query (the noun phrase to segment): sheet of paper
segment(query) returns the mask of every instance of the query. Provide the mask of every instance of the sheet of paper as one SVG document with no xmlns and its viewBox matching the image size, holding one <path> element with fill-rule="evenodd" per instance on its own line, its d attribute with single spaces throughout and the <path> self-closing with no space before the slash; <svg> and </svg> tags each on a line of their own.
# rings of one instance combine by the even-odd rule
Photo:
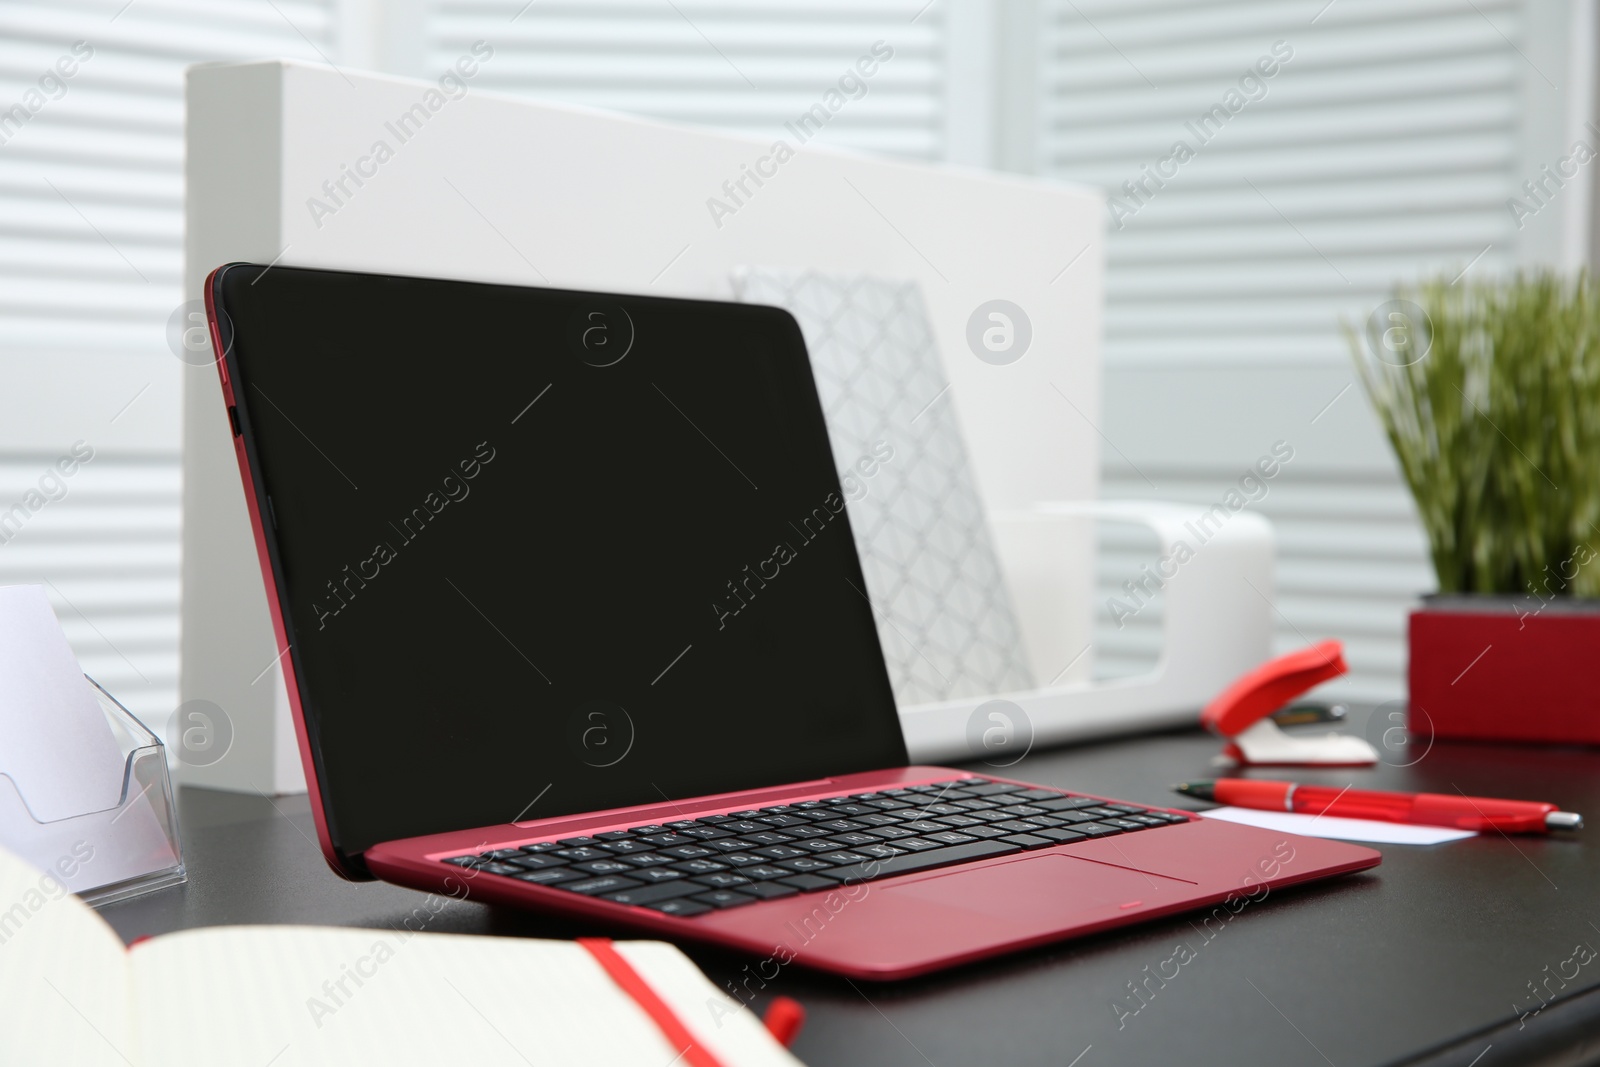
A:
<svg viewBox="0 0 1600 1067">
<path fill-rule="evenodd" d="M 1203 812 L 1204 816 L 1246 825 L 1320 838 L 1389 844 L 1432 845 L 1476 836 L 1476 832 L 1429 826 L 1232 807 L 1222 807 Z"/>
<path fill-rule="evenodd" d="M 110 727 L 72 651 L 41 586 L 0 586 L 0 740 L 0 772 L 11 777 L 35 821 L 48 822 L 114 807 L 120 800 L 123 781 L 123 759 Z"/>
</svg>

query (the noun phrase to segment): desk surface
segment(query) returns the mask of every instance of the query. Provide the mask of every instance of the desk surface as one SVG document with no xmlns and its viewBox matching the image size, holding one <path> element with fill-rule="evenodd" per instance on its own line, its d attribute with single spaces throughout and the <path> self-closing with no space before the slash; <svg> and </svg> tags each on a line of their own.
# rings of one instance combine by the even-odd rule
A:
<svg viewBox="0 0 1600 1067">
<path fill-rule="evenodd" d="M 1566 839 L 1483 837 L 1431 847 L 1381 846 L 1385 861 L 1374 871 L 1279 893 L 1246 908 L 1208 942 L 1186 918 L 1168 919 L 890 986 L 856 983 L 788 968 L 767 984 L 756 1005 L 779 992 L 801 1000 L 810 1016 L 795 1050 L 810 1065 L 1129 1065 L 1380 1064 L 1600 1064 L 1600 958 L 1580 964 L 1600 942 L 1600 750 L 1437 744 L 1412 767 L 1297 773 L 1297 779 L 1329 784 L 1537 798 L 1588 814 L 1596 825 Z M 422 894 L 380 883 L 343 883 L 323 865 L 305 797 L 275 799 L 185 789 L 180 802 L 190 879 L 186 885 L 103 910 L 124 939 L 188 927 L 249 923 L 307 923 L 395 928 L 422 902 Z M 1006 773 L 1011 777 L 1152 804 L 1182 806 L 1166 789 L 1173 781 L 1214 775 L 1215 738 L 1187 731 L 1037 753 Z M 565 921 L 469 902 L 449 904 L 427 927 L 437 931 L 567 938 L 592 931 Z M 1182 943 L 1196 955 L 1137 1014 L 1120 1018 L 1113 1005 Z M 742 981 L 749 959 L 690 947 L 690 953 L 717 983 Z"/>
</svg>

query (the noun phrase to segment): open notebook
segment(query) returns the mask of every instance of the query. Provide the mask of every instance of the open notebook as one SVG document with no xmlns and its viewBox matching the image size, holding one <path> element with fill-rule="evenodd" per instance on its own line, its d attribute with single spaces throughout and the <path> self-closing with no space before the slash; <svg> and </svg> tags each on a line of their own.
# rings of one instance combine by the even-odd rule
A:
<svg viewBox="0 0 1600 1067">
<path fill-rule="evenodd" d="M 212 1067 L 220 1063 L 270 1067 L 314 1067 L 368 1063 L 397 1067 L 438 1063 L 745 1067 L 800 1067 L 752 1014 L 712 984 L 681 951 L 665 943 L 641 941 L 600 944 L 317 927 L 221 927 L 185 931 L 143 941 L 128 949 L 101 918 L 49 876 L 0 851 L 0 986 L 7 1012 L 0 1034 L 0 1063 L 119 1067 Z"/>
</svg>

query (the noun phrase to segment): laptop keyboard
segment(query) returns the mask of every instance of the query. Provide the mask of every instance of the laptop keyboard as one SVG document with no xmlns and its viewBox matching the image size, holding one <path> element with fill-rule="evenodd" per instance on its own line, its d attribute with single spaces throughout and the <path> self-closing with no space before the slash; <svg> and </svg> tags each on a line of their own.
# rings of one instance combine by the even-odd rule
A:
<svg viewBox="0 0 1600 1067">
<path fill-rule="evenodd" d="M 971 778 L 746 810 L 451 857 L 444 862 L 496 875 L 683 917 L 860 882 L 1188 821 L 1183 815 L 980 778 Z"/>
</svg>

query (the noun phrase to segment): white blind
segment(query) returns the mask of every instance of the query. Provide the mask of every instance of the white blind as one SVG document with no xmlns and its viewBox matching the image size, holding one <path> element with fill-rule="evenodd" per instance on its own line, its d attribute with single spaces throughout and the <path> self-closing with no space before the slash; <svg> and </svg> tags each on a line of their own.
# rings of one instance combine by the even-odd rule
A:
<svg viewBox="0 0 1600 1067">
<path fill-rule="evenodd" d="M 1106 388 L 1115 390 L 1119 368 L 1208 370 L 1248 391 L 1262 366 L 1345 367 L 1349 358 L 1336 324 L 1342 314 L 1360 324 L 1395 282 L 1430 272 L 1498 272 L 1512 264 L 1515 229 L 1505 203 L 1519 180 L 1519 88 L 1534 72 L 1520 52 L 1522 5 L 1506 0 L 1465 3 L 1422 0 L 1171 2 L 1164 0 L 1046 0 L 1041 9 L 1038 156 L 1043 172 L 1099 185 L 1122 201 L 1107 240 Z M 1287 648 L 1329 635 L 1345 638 L 1353 671 L 1345 691 L 1389 698 L 1403 692 L 1405 605 L 1434 585 L 1408 497 L 1389 465 L 1333 459 L 1289 470 L 1260 510 L 1279 524 L 1279 646 Z M 1107 448 L 1104 494 L 1212 502 L 1240 475 L 1238 458 L 1207 458 L 1199 412 L 1192 423 L 1179 427 L 1135 416 L 1104 428 L 1125 452 L 1147 456 L 1136 471 Z M 1104 665 L 1121 673 L 1151 661 L 1155 619 L 1143 617 L 1120 630 L 1101 624 L 1097 642 Z M 1137 557 L 1125 548 L 1109 552 L 1105 577 L 1123 578 Z M 1272 411 L 1263 410 L 1259 453 L 1271 446 Z M 1195 153 L 1187 162 L 1162 164 L 1181 140 Z M 1264 57 L 1275 75 L 1240 81 Z M 1224 114 L 1196 132 L 1199 119 L 1219 104 Z M 1358 387 L 1338 402 L 1365 404 Z M 1116 589 L 1103 581 L 1100 604 Z M 1131 196 L 1123 182 L 1145 185 Z"/>
<path fill-rule="evenodd" d="M 893 52 L 857 90 L 852 86 L 816 141 L 916 159 L 943 156 L 944 53 L 941 5 L 921 0 L 826 0 L 810 4 L 779 0 L 710 3 L 687 0 L 592 0 L 527 4 L 526 0 L 435 0 L 430 11 L 428 70 L 443 71 L 480 39 L 496 50 L 473 85 L 554 100 L 727 129 L 760 137 L 796 140 L 784 127 L 819 103 L 879 40 Z"/>
<path fill-rule="evenodd" d="M 167 317 L 180 304 L 183 237 L 183 69 L 193 62 L 283 55 L 335 59 L 329 0 L 102 0 L 9 1 L 0 8 L 0 112 L 20 104 L 29 115 L 0 119 L 0 370 L 9 384 L 0 401 L 8 435 L 0 454 L 0 520 L 22 503 L 26 522 L 0 527 L 0 584 L 43 583 L 84 668 L 154 729 L 163 730 L 177 702 L 178 579 L 180 518 L 177 431 L 129 442 L 120 402 L 177 409 L 178 374 L 165 337 Z M 146 362 L 148 389 L 131 388 L 113 404 L 93 403 L 92 369 L 104 357 Z M 95 450 L 95 458 L 49 492 L 60 498 L 27 510 L 29 495 L 78 438 Z M 64 55 L 78 62 L 71 78 L 61 78 L 57 63 Z"/>
</svg>

